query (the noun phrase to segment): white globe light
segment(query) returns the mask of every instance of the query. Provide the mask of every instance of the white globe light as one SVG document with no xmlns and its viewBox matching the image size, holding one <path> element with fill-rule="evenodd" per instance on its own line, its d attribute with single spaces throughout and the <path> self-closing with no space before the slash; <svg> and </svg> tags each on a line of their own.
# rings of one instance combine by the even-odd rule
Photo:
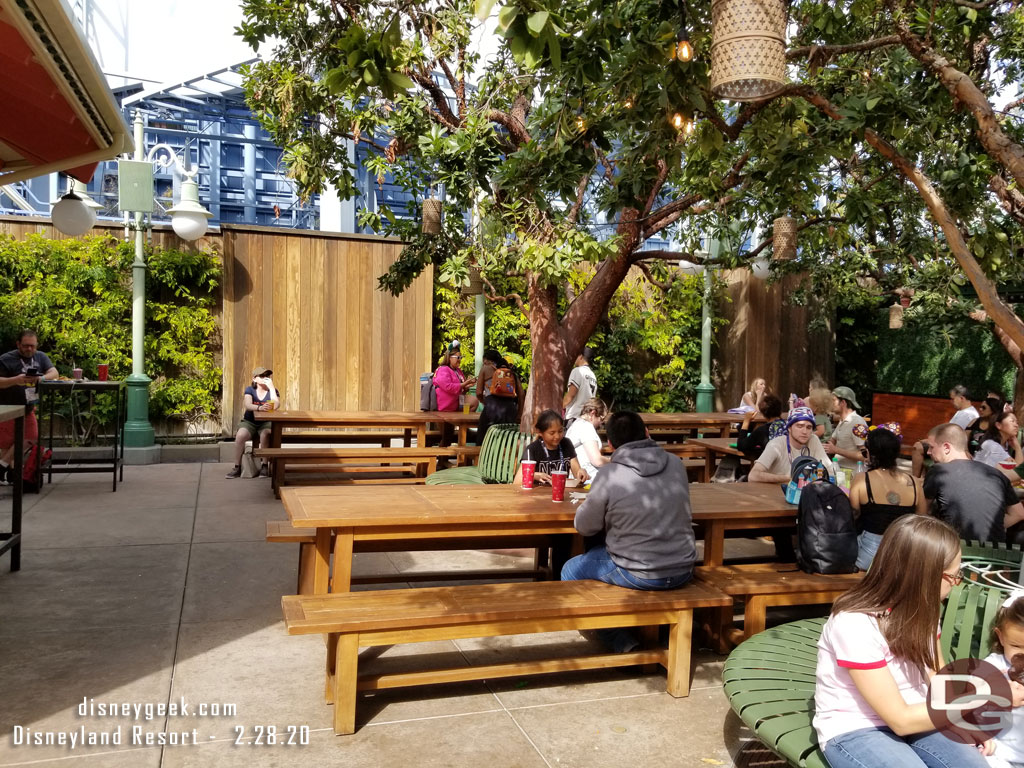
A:
<svg viewBox="0 0 1024 768">
<path fill-rule="evenodd" d="M 69 193 L 60 199 L 53 207 L 51 214 L 51 219 L 55 227 L 65 235 L 74 236 L 82 235 L 93 227 L 97 218 L 95 210 L 87 205 L 77 196 Z"/>
<path fill-rule="evenodd" d="M 701 264 L 697 264 L 686 260 L 679 260 L 678 265 L 679 269 L 686 274 L 696 276 L 702 275 L 705 267 Z"/>
<path fill-rule="evenodd" d="M 770 261 L 765 258 L 759 258 L 752 262 L 750 266 L 753 276 L 759 279 L 766 279 L 770 274 Z"/>
<path fill-rule="evenodd" d="M 172 216 L 172 227 L 175 233 L 182 239 L 186 241 L 193 241 L 198 239 L 206 233 L 207 229 L 207 216 L 197 212 L 179 211 Z"/>
</svg>

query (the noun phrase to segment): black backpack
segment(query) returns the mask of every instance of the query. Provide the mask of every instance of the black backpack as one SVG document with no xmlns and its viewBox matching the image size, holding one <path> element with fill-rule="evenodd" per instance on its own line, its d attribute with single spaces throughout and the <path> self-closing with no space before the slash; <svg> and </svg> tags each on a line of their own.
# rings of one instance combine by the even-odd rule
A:
<svg viewBox="0 0 1024 768">
<path fill-rule="evenodd" d="M 827 482 L 812 482 L 803 488 L 800 497 L 797 518 L 797 564 L 800 569 L 809 573 L 836 574 L 857 572 L 856 561 L 858 553 L 858 534 L 852 507 L 845 493 L 837 486 Z"/>
</svg>

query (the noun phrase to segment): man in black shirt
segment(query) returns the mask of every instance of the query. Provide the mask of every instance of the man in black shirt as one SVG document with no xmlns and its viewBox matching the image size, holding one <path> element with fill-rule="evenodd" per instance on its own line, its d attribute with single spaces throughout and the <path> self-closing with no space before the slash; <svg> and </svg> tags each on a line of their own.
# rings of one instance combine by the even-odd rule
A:
<svg viewBox="0 0 1024 768">
<path fill-rule="evenodd" d="M 785 424 L 781 423 L 782 403 L 778 397 L 772 394 L 767 394 L 762 397 L 760 413 L 767 421 L 759 425 L 752 430 L 749 428 L 754 412 L 748 412 L 741 426 L 738 431 L 737 448 L 744 453 L 746 458 L 755 461 L 759 458 L 768 442 L 783 431 Z M 777 420 L 781 422 L 776 425 Z"/>
<path fill-rule="evenodd" d="M 57 379 L 58 372 L 46 354 L 38 351 L 38 340 L 35 331 L 25 329 L 20 332 L 15 349 L 0 356 L 0 405 L 27 405 L 25 424 L 25 440 L 32 443 L 38 440 L 38 425 L 33 408 L 38 399 L 37 385 L 40 379 Z M 0 479 L 9 480 L 9 467 L 13 464 L 14 421 L 0 422 Z"/>
<path fill-rule="evenodd" d="M 948 423 L 932 428 L 927 441 L 929 452 L 935 463 L 928 472 L 924 482 L 924 494 L 931 502 L 933 515 L 956 528 L 963 539 L 987 542 L 1006 542 L 1006 529 L 1024 519 L 1024 508 L 1018 500 L 1010 482 L 998 469 L 972 460 L 967 451 L 967 434 L 958 424 Z"/>
</svg>

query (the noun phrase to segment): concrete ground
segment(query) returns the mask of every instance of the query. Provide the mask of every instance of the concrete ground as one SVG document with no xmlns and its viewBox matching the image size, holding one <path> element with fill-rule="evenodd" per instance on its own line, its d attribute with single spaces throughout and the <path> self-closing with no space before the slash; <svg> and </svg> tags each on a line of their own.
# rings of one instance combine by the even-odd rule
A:
<svg viewBox="0 0 1024 768">
<path fill-rule="evenodd" d="M 229 464 L 195 463 L 126 467 L 123 484 L 112 494 L 108 475 L 59 475 L 38 495 L 27 495 L 21 571 L 11 574 L 9 556 L 0 557 L 0 766 L 79 766 L 149 768 L 315 765 L 545 767 L 643 764 L 645 768 L 695 766 L 780 766 L 730 711 L 720 680 L 723 658 L 707 650 L 695 650 L 692 688 L 689 697 L 676 700 L 664 692 L 664 673 L 644 676 L 634 668 L 396 690 L 359 698 L 356 735 L 334 736 L 330 708 L 322 699 L 325 645 L 319 636 L 288 637 L 281 621 L 280 596 L 294 592 L 297 547 L 264 543 L 265 521 L 285 516 L 266 479 L 224 479 Z M 426 659 L 453 665 L 536 655 L 540 646 L 587 643 L 576 632 L 424 644 L 388 648 L 376 662 L 409 669 Z M 527 563 L 524 555 L 475 552 L 358 554 L 356 573 L 386 573 Z M 765 544 L 740 540 L 727 544 L 727 553 L 763 551 Z M 10 488 L 0 489 L 0 529 L 8 529 Z M 81 745 L 81 739 L 119 733 L 121 744 Z M 80 741 L 73 746 L 42 743 L 62 732 Z M 185 716 L 160 712 L 185 702 Z M 261 732 L 265 743 L 270 729 L 276 729 L 274 745 L 256 743 Z M 186 744 L 146 743 L 162 738 Z M 109 713 L 115 706 L 139 711 Z"/>
</svg>

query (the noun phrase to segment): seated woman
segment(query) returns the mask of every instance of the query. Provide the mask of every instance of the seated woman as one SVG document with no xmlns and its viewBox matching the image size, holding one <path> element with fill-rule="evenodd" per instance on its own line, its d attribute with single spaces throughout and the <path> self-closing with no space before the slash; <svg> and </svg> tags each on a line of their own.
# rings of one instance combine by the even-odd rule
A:
<svg viewBox="0 0 1024 768">
<path fill-rule="evenodd" d="M 967 428 L 969 439 L 969 450 L 972 455 L 977 453 L 981 446 L 982 435 L 993 425 L 995 416 L 1004 411 L 1004 404 L 1000 398 L 988 397 L 977 406 L 978 416 Z"/>
<path fill-rule="evenodd" d="M 974 460 L 997 468 L 1001 462 L 1012 462 L 1016 465 L 1024 462 L 1024 457 L 1018 435 L 1019 426 L 1015 414 L 1011 411 L 998 412 L 991 425 L 979 438 L 979 448 L 975 455 Z"/>
<path fill-rule="evenodd" d="M 611 458 L 601 453 L 602 442 L 597 432 L 607 416 L 607 406 L 600 398 L 591 398 L 582 407 L 580 417 L 571 424 L 565 436 L 573 445 L 580 465 L 589 477 L 589 482 L 593 482 L 600 468 L 609 462 Z"/>
<path fill-rule="evenodd" d="M 748 412 L 742 424 L 738 430 L 737 447 L 749 460 L 756 460 L 761 454 L 769 441 L 783 432 L 785 425 L 781 418 L 782 410 L 782 402 L 776 395 L 768 393 L 762 399 L 760 413 L 767 421 L 751 430 L 750 425 L 754 412 Z"/>
<path fill-rule="evenodd" d="M 898 469 L 896 465 L 900 450 L 900 426 L 894 422 L 870 429 L 866 442 L 868 454 L 868 471 L 855 475 L 848 495 L 855 513 L 859 513 L 859 528 L 857 568 L 867 571 L 877 552 L 884 533 L 895 520 L 905 514 L 928 514 L 928 502 L 923 492 L 921 480 Z"/>
<path fill-rule="evenodd" d="M 751 384 L 749 390 L 742 395 L 740 404 L 737 410 L 748 410 L 755 413 L 761 409 L 761 401 L 764 395 L 771 393 L 771 389 L 767 385 L 765 379 L 761 378 L 755 378 Z"/>
<path fill-rule="evenodd" d="M 259 365 L 253 371 L 251 384 L 244 389 L 244 412 L 235 437 L 235 464 L 226 476 L 227 480 L 241 477 L 241 462 L 248 440 L 252 438 L 254 449 L 258 438 L 260 448 L 268 448 L 271 428 L 271 422 L 264 420 L 257 421 L 256 414 L 276 409 L 280 403 L 279 396 L 271 378 L 272 370 Z M 267 462 L 263 460 L 259 474 L 260 478 L 269 476 L 269 467 Z"/>
<path fill-rule="evenodd" d="M 930 679 L 945 665 L 937 639 L 941 603 L 962 579 L 960 541 L 956 530 L 929 515 L 905 515 L 894 521 L 883 536 L 874 564 L 859 584 L 837 599 L 818 643 L 813 723 L 819 743 L 831 768 L 863 768 L 868 765 L 895 768 L 982 768 L 988 764 L 977 747 L 955 740 L 955 736 L 937 730 L 926 703 Z M 1014 705 L 1024 702 L 1024 686 L 1012 682 Z"/>
</svg>

